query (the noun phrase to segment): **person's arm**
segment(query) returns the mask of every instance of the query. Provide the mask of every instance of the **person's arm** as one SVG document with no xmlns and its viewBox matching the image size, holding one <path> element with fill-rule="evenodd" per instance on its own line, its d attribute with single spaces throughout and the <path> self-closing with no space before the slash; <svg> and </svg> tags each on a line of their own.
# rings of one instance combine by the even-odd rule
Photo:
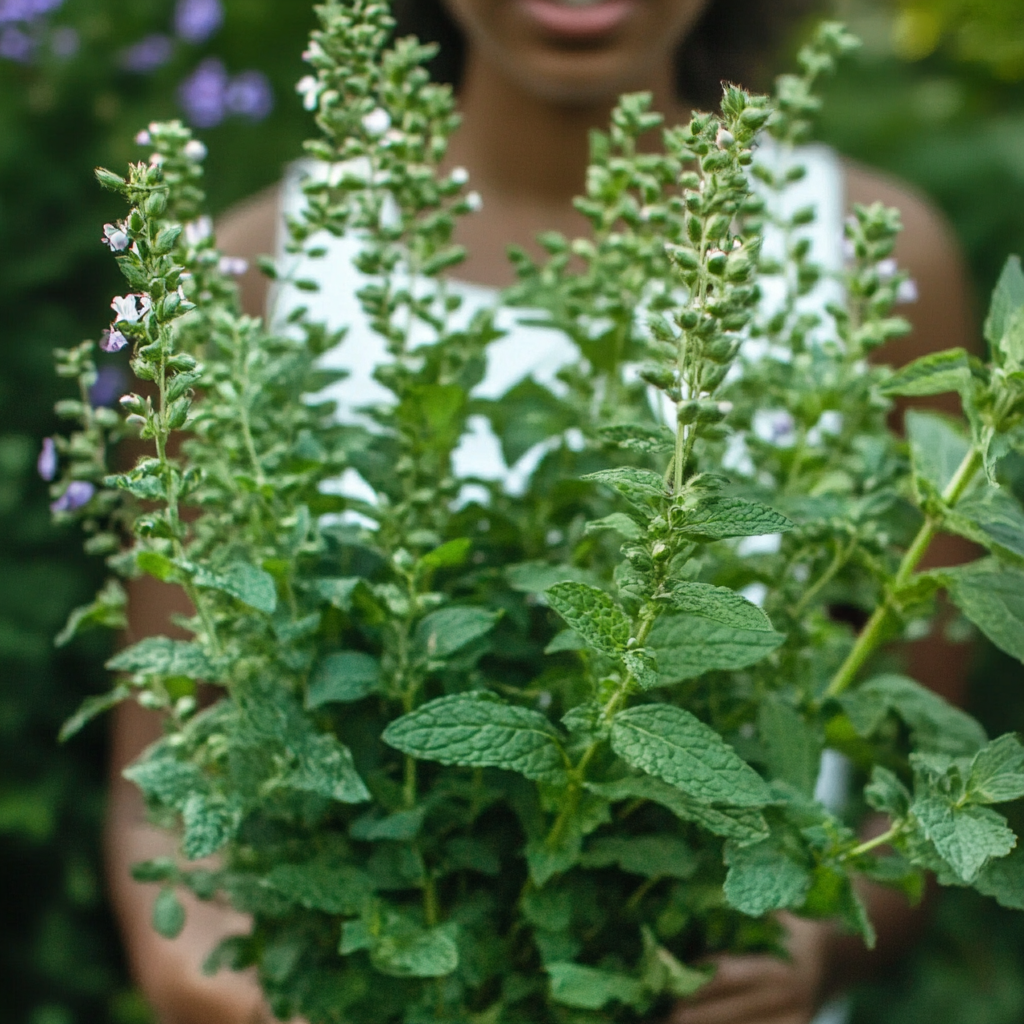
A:
<svg viewBox="0 0 1024 1024">
<path fill-rule="evenodd" d="M 109 792 L 105 836 L 105 858 L 110 895 L 134 977 L 163 1024 L 261 1024 L 272 1019 L 253 974 L 223 971 L 212 977 L 203 976 L 200 965 L 223 937 L 248 931 L 249 920 L 221 902 L 204 903 L 185 893 L 179 893 L 188 913 L 182 934 L 173 941 L 161 937 L 150 924 L 156 887 L 135 882 L 130 875 L 131 866 L 140 861 L 177 854 L 173 837 L 148 823 L 141 792 L 120 773 L 162 734 L 160 715 L 127 701 L 118 708 L 113 718 Z M 278 208 L 277 189 L 266 191 L 228 214 L 218 226 L 218 244 L 224 253 L 249 259 L 251 269 L 239 279 L 244 310 L 251 315 L 261 315 L 266 301 L 266 279 L 254 268 L 257 255 L 274 251 Z M 184 636 L 171 622 L 172 613 L 192 613 L 181 589 L 144 577 L 129 583 L 129 627 L 124 641 L 129 644 L 151 635 Z"/>
<path fill-rule="evenodd" d="M 925 922 L 925 907 L 912 908 L 900 892 L 866 882 L 858 887 L 878 936 L 876 948 L 869 951 L 859 937 L 845 934 L 834 924 L 784 916 L 789 932 L 790 962 L 767 956 L 727 956 L 716 959 L 716 977 L 693 998 L 677 1005 L 666 1024 L 808 1024 L 824 1001 L 851 985 L 877 975 L 910 948 Z M 948 226 L 929 204 L 901 185 L 859 165 L 847 165 L 847 199 L 850 206 L 879 201 L 902 210 L 904 229 L 895 256 L 917 283 L 918 301 L 899 310 L 915 326 L 912 336 L 892 342 L 880 356 L 898 367 L 932 351 L 956 347 L 978 350 L 965 267 Z M 970 646 L 947 641 L 940 626 L 929 638 L 904 646 L 909 675 L 956 704 L 965 702 Z M 923 562 L 923 567 L 956 564 L 974 557 L 974 547 L 959 537 L 938 535 Z M 957 396 L 940 396 L 935 399 L 906 401 L 896 410 L 899 418 L 907 407 L 923 406 L 956 415 L 960 413 Z M 885 820 L 875 816 L 865 824 L 865 839 L 884 831 Z"/>
</svg>

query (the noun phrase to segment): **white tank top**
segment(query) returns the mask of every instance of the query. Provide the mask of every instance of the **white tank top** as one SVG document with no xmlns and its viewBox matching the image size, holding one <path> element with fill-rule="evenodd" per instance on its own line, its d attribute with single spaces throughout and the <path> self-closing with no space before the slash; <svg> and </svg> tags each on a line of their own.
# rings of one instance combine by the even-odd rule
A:
<svg viewBox="0 0 1024 1024">
<path fill-rule="evenodd" d="M 314 243 L 327 249 L 325 257 L 314 260 L 285 255 L 283 221 L 277 257 L 294 278 L 315 280 L 321 286 L 319 292 L 303 292 L 286 283 L 272 294 L 270 320 L 280 327 L 289 311 L 304 305 L 314 321 L 324 321 L 332 330 L 348 326 L 346 338 L 321 359 L 326 368 L 347 370 L 348 376 L 317 396 L 337 401 L 339 417 L 348 422 L 359 422 L 358 407 L 389 401 L 390 393 L 373 379 L 373 369 L 386 358 L 383 340 L 371 328 L 356 296 L 367 280 L 352 264 L 360 243 L 353 237 L 317 236 Z M 807 146 L 792 154 L 769 142 L 760 149 L 757 159 L 777 172 L 793 162 L 805 166 L 807 176 L 786 190 L 778 214 L 785 217 L 813 205 L 817 219 L 797 233 L 811 240 L 812 257 L 826 271 L 817 288 L 799 302 L 801 311 L 823 314 L 828 303 L 842 297 L 836 277 L 843 265 L 843 227 L 846 200 L 843 168 L 836 152 L 822 145 Z M 474 391 L 474 396 L 496 400 L 527 376 L 558 393 L 563 387 L 555 376 L 561 367 L 580 358 L 577 349 L 560 331 L 518 323 L 523 311 L 499 308 L 496 323 L 506 334 L 488 347 L 486 375 Z M 525 453 L 513 466 L 506 466 L 498 441 L 484 416 L 471 417 L 468 429 L 453 457 L 455 476 L 502 480 L 509 493 L 521 493 L 546 450 L 542 444 Z M 849 763 L 840 754 L 827 750 L 824 754 L 814 796 L 833 811 L 841 810 L 848 789 Z M 457 322 L 467 322 L 479 310 L 497 306 L 498 289 L 452 279 L 448 288 L 463 299 Z M 293 165 L 285 179 L 281 211 L 287 216 L 299 216 L 305 202 L 300 183 L 317 169 L 306 161 Z M 351 497 L 373 500 L 373 492 L 352 469 L 339 480 L 335 490 Z M 822 1009 L 811 1024 L 843 1024 L 848 1018 L 847 1000 L 837 1000 Z M 772 310 L 784 299 L 785 285 L 781 279 L 763 279 L 764 309 Z M 783 259 L 785 242 L 778 231 L 768 231 L 764 255 Z M 467 486 L 463 497 L 484 498 L 487 491 Z"/>
</svg>

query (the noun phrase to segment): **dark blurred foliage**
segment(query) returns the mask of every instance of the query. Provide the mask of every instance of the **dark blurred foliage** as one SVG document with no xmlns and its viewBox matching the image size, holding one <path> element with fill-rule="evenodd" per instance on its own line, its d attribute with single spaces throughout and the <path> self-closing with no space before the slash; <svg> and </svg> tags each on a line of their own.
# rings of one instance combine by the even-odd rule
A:
<svg viewBox="0 0 1024 1024">
<path fill-rule="evenodd" d="M 86 599 L 98 580 L 97 566 L 82 556 L 78 538 L 49 527 L 46 489 L 33 469 L 40 440 L 56 427 L 50 410 L 61 389 L 52 374 L 51 350 L 98 334 L 120 281 L 100 238 L 102 223 L 120 213 L 117 201 L 99 191 L 90 173 L 98 163 L 116 168 L 144 155 L 132 138 L 152 118 L 182 115 L 183 97 L 194 120 L 216 125 L 199 133 L 210 147 L 209 186 L 216 210 L 274 181 L 308 129 L 293 90 L 312 13 L 309 0 L 222 0 L 199 0 L 0 0 L 0 520 L 0 876 L 4 881 L 0 974 L 6 981 L 2 1017 L 13 1024 L 140 1024 L 149 1014 L 128 983 L 104 897 L 99 855 L 105 749 L 103 723 L 95 724 L 65 748 L 56 746 L 56 730 L 82 697 L 104 688 L 102 638 L 56 653 L 51 642 L 70 608 Z M 949 217 L 963 244 L 980 296 L 986 294 L 1008 252 L 1024 250 L 1024 0 L 843 0 L 836 5 L 867 43 L 829 90 L 822 134 L 843 152 L 903 177 L 932 197 Z M 939 897 L 933 924 L 920 948 L 892 978 L 859 995 L 860 1024 L 1022 1024 L 1024 1020 L 1024 919 L 958 890 Z M 1019 665 L 989 650 L 979 651 L 973 707 L 994 733 L 1024 726 L 1024 679 Z"/>
</svg>

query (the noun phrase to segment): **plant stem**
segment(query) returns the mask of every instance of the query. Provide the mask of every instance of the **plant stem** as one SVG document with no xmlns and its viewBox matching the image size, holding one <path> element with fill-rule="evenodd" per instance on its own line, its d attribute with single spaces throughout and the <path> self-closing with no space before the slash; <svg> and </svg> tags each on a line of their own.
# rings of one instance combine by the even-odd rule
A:
<svg viewBox="0 0 1024 1024">
<path fill-rule="evenodd" d="M 904 556 L 892 584 L 887 590 L 883 601 L 871 616 L 842 665 L 836 673 L 825 693 L 825 697 L 836 697 L 851 685 L 866 661 L 879 645 L 883 637 L 890 613 L 894 608 L 899 592 L 909 584 L 918 565 L 924 556 L 941 524 L 941 518 L 929 513 Z M 941 495 L 944 506 L 954 506 L 982 466 L 981 452 L 972 446 Z"/>
<path fill-rule="evenodd" d="M 847 853 L 844 858 L 848 860 L 862 856 L 881 846 L 885 845 L 892 841 L 902 830 L 902 824 L 895 824 L 886 831 L 878 836 L 862 843 Z"/>
</svg>

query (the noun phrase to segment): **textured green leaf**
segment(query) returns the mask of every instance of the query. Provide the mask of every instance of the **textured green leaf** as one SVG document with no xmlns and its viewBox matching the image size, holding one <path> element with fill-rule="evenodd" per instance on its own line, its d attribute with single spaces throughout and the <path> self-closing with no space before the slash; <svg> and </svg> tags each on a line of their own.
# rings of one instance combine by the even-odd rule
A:
<svg viewBox="0 0 1024 1024">
<path fill-rule="evenodd" d="M 220 591 L 234 597 L 243 603 L 268 615 L 273 613 L 277 605 L 276 585 L 272 576 L 264 570 L 248 563 L 239 562 L 213 572 L 200 566 L 192 579 L 196 586 Z"/>
<path fill-rule="evenodd" d="M 585 531 L 587 535 L 605 530 L 614 530 L 627 539 L 632 540 L 640 539 L 643 532 L 641 526 L 630 516 L 621 512 L 616 512 L 597 520 L 591 521 L 586 524 Z"/>
<path fill-rule="evenodd" d="M 722 624 L 702 615 L 686 614 L 667 614 L 660 617 L 651 632 L 646 645 L 656 657 L 663 684 L 668 685 L 699 676 L 708 671 L 739 669 L 757 663 L 785 642 L 785 634 L 761 628 L 747 628 Z"/>
<path fill-rule="evenodd" d="M 668 494 L 663 477 L 657 473 L 633 467 L 621 467 L 588 474 L 582 479 L 602 483 L 615 489 L 632 504 L 643 511 L 650 513 L 650 503 L 655 500 L 668 498 Z"/>
<path fill-rule="evenodd" d="M 72 609 L 65 625 L 54 640 L 55 646 L 61 647 L 85 630 L 96 627 L 102 627 L 112 629 L 125 629 L 128 625 L 125 611 L 127 604 L 127 595 L 118 580 L 108 580 L 92 603 Z"/>
<path fill-rule="evenodd" d="M 336 578 L 321 578 L 314 581 L 316 591 L 321 598 L 329 602 L 334 606 L 346 612 L 351 610 L 354 596 L 357 590 L 366 586 L 366 580 L 361 577 L 340 577 Z"/>
<path fill-rule="evenodd" d="M 1016 836 L 1007 826 L 1005 818 L 989 808 L 969 804 L 959 807 L 952 806 L 942 794 L 931 794 L 914 801 L 910 810 L 943 859 L 963 882 L 972 883 L 989 858 L 1000 858 L 1009 853 L 1016 846 Z"/>
<path fill-rule="evenodd" d="M 382 933 L 375 936 L 371 951 L 371 962 L 378 971 L 389 976 L 427 978 L 447 976 L 458 968 L 459 958 L 454 926 L 450 924 L 425 929 L 396 916 L 390 920 Z"/>
<path fill-rule="evenodd" d="M 869 806 L 885 813 L 894 818 L 903 818 L 908 814 L 911 798 L 910 793 L 895 773 L 879 765 L 874 765 L 871 780 L 864 790 L 865 799 Z"/>
<path fill-rule="evenodd" d="M 736 537 L 757 536 L 785 532 L 794 528 L 793 522 L 780 513 L 762 504 L 737 498 L 715 496 L 704 499 L 695 506 L 681 511 L 673 522 L 674 529 L 681 535 L 704 541 L 713 541 Z"/>
<path fill-rule="evenodd" d="M 209 794 L 200 792 L 189 794 L 181 809 L 184 828 L 182 849 L 186 857 L 191 860 L 201 859 L 215 853 L 234 837 L 242 820 L 242 809 L 236 802 L 219 794 Z"/>
<path fill-rule="evenodd" d="M 729 627 L 760 632 L 774 633 L 774 629 L 767 615 L 762 609 L 731 589 L 698 582 L 675 581 L 670 586 L 671 602 L 679 611 L 702 617 Z"/>
<path fill-rule="evenodd" d="M 147 676 L 152 675 L 185 677 L 197 680 L 212 680 L 216 678 L 216 669 L 206 656 L 199 644 L 175 640 L 162 636 L 153 636 L 145 639 L 123 650 L 107 661 L 106 667 L 113 671 L 120 671 Z"/>
<path fill-rule="evenodd" d="M 955 421 L 938 413 L 909 410 L 905 418 L 906 430 L 910 444 L 912 463 L 916 480 L 940 495 L 952 479 L 961 462 L 970 449 L 970 442 Z"/>
<path fill-rule="evenodd" d="M 969 566 L 962 569 L 945 570 L 951 597 L 959 609 L 996 645 L 1019 660 L 1024 661 L 1024 573 L 1011 570 Z"/>
<path fill-rule="evenodd" d="M 589 868 L 601 868 L 616 865 L 624 872 L 648 877 L 669 877 L 683 879 L 689 878 L 697 868 L 697 858 L 693 850 L 682 840 L 669 835 L 647 835 L 643 836 L 614 836 L 600 837 L 591 841 L 579 859 L 581 866 Z"/>
<path fill-rule="evenodd" d="M 536 711 L 507 704 L 488 694 L 472 693 L 439 698 L 392 722 L 383 733 L 383 740 L 396 749 L 416 757 L 449 765 L 505 768 L 537 780 L 560 781 L 564 776 L 564 758 L 556 731 L 544 716 Z"/>
<path fill-rule="evenodd" d="M 559 583 L 545 591 L 545 596 L 551 606 L 565 621 L 573 629 L 597 650 L 614 655 L 624 650 L 630 637 L 630 624 L 624 614 L 605 592 L 584 584 L 571 582 Z"/>
<path fill-rule="evenodd" d="M 1024 796 L 1024 747 L 1014 735 L 1006 734 L 994 740 L 975 755 L 967 780 L 967 793 L 975 803 L 997 804 L 1015 800 Z"/>
<path fill-rule="evenodd" d="M 305 702 L 306 707 L 312 709 L 333 702 L 350 702 L 357 701 L 379 690 L 380 666 L 377 660 L 364 652 L 342 651 L 330 654 L 317 664 L 310 677 Z"/>
<path fill-rule="evenodd" d="M 423 822 L 426 808 L 421 807 L 414 809 L 401 811 L 382 817 L 372 812 L 352 823 L 348 833 L 355 839 L 365 841 L 374 841 L 387 840 L 404 842 L 413 839 L 419 832 Z"/>
<path fill-rule="evenodd" d="M 428 614 L 417 625 L 414 636 L 414 647 L 418 656 L 432 660 L 445 659 L 490 631 L 500 616 L 500 612 L 489 611 L 483 608 L 464 606 L 448 606 Z"/>
<path fill-rule="evenodd" d="M 684 709 L 670 705 L 652 704 L 630 708 L 616 715 L 612 728 L 611 740 L 614 751 L 632 766 L 675 786 L 694 799 L 707 804 L 722 804 L 744 807 L 760 807 L 772 802 L 771 793 L 761 777 L 712 729 Z"/>
<path fill-rule="evenodd" d="M 821 764 L 822 745 L 818 736 L 797 711 L 777 697 L 767 694 L 758 710 L 758 732 L 765 749 L 767 766 L 771 777 L 788 783 L 806 796 L 813 795 Z"/>
<path fill-rule="evenodd" d="M 152 914 L 152 925 L 155 931 L 166 939 L 176 939 L 184 928 L 186 917 L 185 910 L 173 888 L 165 887 L 160 890 L 154 903 Z"/>
<path fill-rule="evenodd" d="M 893 396 L 929 396 L 949 392 L 962 392 L 969 388 L 971 380 L 970 364 L 966 351 L 961 348 L 932 353 L 915 360 L 896 371 L 879 388 L 883 394 Z"/>
<path fill-rule="evenodd" d="M 906 677 L 894 674 L 885 674 L 871 679 L 840 697 L 839 701 L 858 734 L 866 738 L 873 736 L 890 711 L 896 713 L 909 727 L 915 749 L 928 753 L 944 753 L 956 756 L 973 753 L 988 741 L 984 730 L 974 718 L 950 704 L 937 694 Z"/>
<path fill-rule="evenodd" d="M 1012 318 L 1024 304 L 1024 271 L 1019 257 L 1011 256 L 1007 261 L 994 291 L 990 308 L 984 327 L 985 338 L 993 348 L 998 348 L 1010 327 Z"/>
<path fill-rule="evenodd" d="M 297 766 L 282 780 L 287 787 L 310 792 L 344 803 L 360 803 L 370 799 L 370 794 L 355 768 L 350 750 L 331 735 L 314 735 L 308 737 L 298 751 Z"/>
<path fill-rule="evenodd" d="M 140 788 L 148 800 L 154 800 L 169 807 L 180 808 L 191 794 L 208 790 L 208 782 L 199 767 L 193 763 L 181 762 L 168 755 L 165 747 L 161 744 L 148 750 L 135 762 L 123 771 L 123 776 Z"/>
<path fill-rule="evenodd" d="M 669 950 L 659 944 L 650 928 L 643 925 L 641 929 L 644 946 L 644 950 L 641 962 L 641 969 L 644 986 L 653 994 L 667 994 L 677 999 L 682 999 L 694 994 L 714 976 L 710 969 L 698 970 L 689 967 L 679 961 Z"/>
<path fill-rule="evenodd" d="M 1019 842 L 1011 853 L 1006 856 L 989 860 L 974 880 L 974 887 L 984 895 L 995 898 L 999 904 L 1010 909 L 1024 910 L 1024 846 Z"/>
<path fill-rule="evenodd" d="M 118 684 L 108 692 L 88 697 L 84 699 L 75 713 L 64 722 L 59 733 L 59 742 L 63 743 L 78 733 L 86 724 L 99 715 L 104 713 L 131 696 L 131 688 L 123 684 Z"/>
<path fill-rule="evenodd" d="M 646 690 L 660 686 L 662 681 L 658 671 L 657 661 L 651 654 L 644 650 L 637 649 L 625 652 L 622 656 L 623 664 L 641 687 Z"/>
<path fill-rule="evenodd" d="M 597 582 L 596 573 L 570 566 L 558 565 L 542 562 L 527 562 L 509 566 L 505 571 L 505 577 L 512 589 L 523 593 L 541 593 L 559 583 L 568 581 L 592 584 Z"/>
<path fill-rule="evenodd" d="M 547 964 L 546 969 L 550 977 L 551 999 L 560 1004 L 586 1010 L 598 1010 L 614 1001 L 640 1009 L 648 1004 L 649 998 L 642 982 L 629 976 L 569 962 Z"/>
<path fill-rule="evenodd" d="M 763 815 L 756 809 L 710 807 L 691 798 L 674 786 L 648 775 L 636 775 L 605 783 L 588 783 L 588 788 L 611 801 L 628 800 L 650 800 L 663 806 L 683 820 L 692 822 L 712 833 L 733 840 L 742 845 L 758 842 L 768 837 L 769 831 Z"/>
<path fill-rule="evenodd" d="M 1000 548 L 1024 559 L 1024 512 L 1016 499 L 1001 489 L 990 486 L 985 493 L 962 500 L 945 520 L 946 528 L 962 533 L 970 539 L 990 547 Z M 974 529 L 964 530 L 965 523 Z"/>
<path fill-rule="evenodd" d="M 1019 372 L 1024 366 L 1024 304 L 1013 314 L 998 346 L 998 352 L 1001 357 L 996 359 L 1010 372 Z"/>
<path fill-rule="evenodd" d="M 648 453 L 665 453 L 673 451 L 675 446 L 675 437 L 666 427 L 656 428 L 641 424 L 627 423 L 613 425 L 600 428 L 599 432 L 602 439 L 626 449 Z"/>
<path fill-rule="evenodd" d="M 268 883 L 289 899 L 311 910 L 318 910 L 333 914 L 354 914 L 362 912 L 372 890 L 372 884 L 368 874 L 350 865 L 333 865 L 325 861 L 315 860 L 299 864 L 282 863 L 274 866 L 267 877 Z"/>
<path fill-rule="evenodd" d="M 587 644 L 579 634 L 570 629 L 565 629 L 556 634 L 544 649 L 544 654 L 552 654 L 567 651 L 578 651 L 587 649 Z"/>
<path fill-rule="evenodd" d="M 738 847 L 730 843 L 726 847 L 726 862 L 729 867 L 724 886 L 724 893 L 731 906 L 752 917 L 759 917 L 769 912 L 798 906 L 802 904 L 810 888 L 812 879 L 810 871 L 780 850 L 772 840 L 753 845 Z"/>
</svg>

